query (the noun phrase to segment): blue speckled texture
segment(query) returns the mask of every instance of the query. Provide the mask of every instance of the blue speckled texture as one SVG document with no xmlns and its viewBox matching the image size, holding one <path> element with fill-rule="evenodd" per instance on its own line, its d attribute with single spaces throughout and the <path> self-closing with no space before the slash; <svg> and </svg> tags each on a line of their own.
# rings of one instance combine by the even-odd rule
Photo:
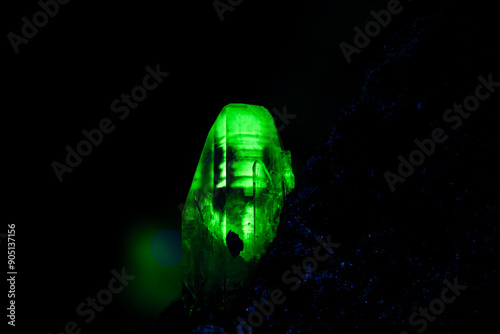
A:
<svg viewBox="0 0 500 334">
<path fill-rule="evenodd" d="M 499 55 L 494 40 L 484 36 L 480 20 L 471 24 L 466 15 L 470 9 L 464 5 L 430 5 L 425 16 L 419 10 L 406 15 L 405 22 L 386 34 L 367 59 L 356 99 L 339 110 L 331 110 L 332 120 L 324 145 L 312 155 L 302 171 L 302 179 L 285 204 L 277 237 L 262 260 L 256 277 L 238 296 L 235 305 L 221 315 L 208 308 L 197 313 L 188 321 L 171 315 L 179 312 L 177 304 L 166 310 L 159 322 L 158 333 L 170 333 L 169 328 L 180 326 L 189 333 L 235 333 L 237 316 L 245 318 L 254 310 L 253 300 L 268 299 L 272 289 L 281 288 L 287 298 L 261 326 L 255 329 L 254 333 L 399 333 L 404 330 L 417 333 L 408 323 L 408 318 L 418 307 L 428 307 L 430 301 L 440 297 L 444 279 L 455 279 L 469 287 L 433 321 L 429 322 L 425 333 L 484 333 L 493 324 L 499 309 L 498 237 L 499 167 L 498 161 L 500 89 L 463 123 L 461 128 L 453 130 L 441 120 L 444 111 L 474 92 L 478 75 L 487 76 L 490 72 L 500 82 Z M 386 170 L 396 171 L 399 153 L 406 157 L 415 147 L 413 140 L 427 138 L 436 126 L 442 127 L 449 137 L 403 184 L 397 184 L 395 192 L 391 192 L 383 176 Z M 317 244 L 316 238 L 329 236 L 341 246 L 292 292 L 282 280 L 282 273 L 312 254 Z M 475 15 L 489 9 L 475 8 Z"/>
</svg>

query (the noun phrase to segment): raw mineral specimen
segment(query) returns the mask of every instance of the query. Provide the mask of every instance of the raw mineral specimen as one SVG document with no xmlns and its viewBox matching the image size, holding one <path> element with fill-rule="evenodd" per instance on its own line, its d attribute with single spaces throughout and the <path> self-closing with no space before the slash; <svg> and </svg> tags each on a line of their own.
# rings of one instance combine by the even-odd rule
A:
<svg viewBox="0 0 500 334">
<path fill-rule="evenodd" d="M 241 287 L 276 234 L 281 208 L 287 195 L 294 187 L 294 176 L 292 170 L 290 152 L 282 150 L 282 144 L 272 117 L 268 110 L 261 106 L 242 104 L 229 104 L 223 108 L 211 129 L 206 140 L 182 214 L 182 248 L 183 302 L 188 311 L 207 305 L 222 307 L 227 304 L 231 290 Z"/>
</svg>

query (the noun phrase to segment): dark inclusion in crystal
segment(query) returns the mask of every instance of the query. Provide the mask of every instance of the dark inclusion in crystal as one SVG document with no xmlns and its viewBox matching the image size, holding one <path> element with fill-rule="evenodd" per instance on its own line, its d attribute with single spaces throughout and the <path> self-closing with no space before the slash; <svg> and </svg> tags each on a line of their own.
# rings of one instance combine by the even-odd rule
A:
<svg viewBox="0 0 500 334">
<path fill-rule="evenodd" d="M 233 258 L 236 258 L 244 248 L 243 242 L 237 234 L 231 231 L 230 230 L 226 237 L 226 243 L 231 254 Z"/>
</svg>

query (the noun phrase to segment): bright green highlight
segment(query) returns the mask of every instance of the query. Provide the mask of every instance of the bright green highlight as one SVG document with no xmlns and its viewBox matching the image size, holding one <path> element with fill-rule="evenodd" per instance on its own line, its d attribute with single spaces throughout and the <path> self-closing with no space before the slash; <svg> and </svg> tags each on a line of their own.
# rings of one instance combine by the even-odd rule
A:
<svg viewBox="0 0 500 334">
<path fill-rule="evenodd" d="M 281 210 L 285 197 L 294 187 L 294 176 L 292 171 L 290 153 L 283 150 L 273 118 L 267 109 L 259 106 L 243 104 L 228 104 L 219 114 L 207 137 L 184 208 L 182 225 L 183 275 L 184 286 L 195 299 L 202 285 L 207 289 L 216 286 L 221 287 L 223 291 L 242 284 L 246 272 L 257 263 L 271 241 L 275 238 Z M 242 251 L 236 245 L 243 243 Z M 232 236 L 228 237 L 230 231 L 237 234 Z"/>
</svg>

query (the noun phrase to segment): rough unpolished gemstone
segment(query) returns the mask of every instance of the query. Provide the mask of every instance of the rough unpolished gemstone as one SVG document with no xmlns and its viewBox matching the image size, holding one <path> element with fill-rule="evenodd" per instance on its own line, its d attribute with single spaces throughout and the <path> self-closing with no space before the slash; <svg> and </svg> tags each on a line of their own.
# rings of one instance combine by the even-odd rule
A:
<svg viewBox="0 0 500 334">
<path fill-rule="evenodd" d="M 190 309 L 208 304 L 223 306 L 231 290 L 241 287 L 248 275 L 254 268 L 276 234 L 281 208 L 287 195 L 294 187 L 294 176 L 292 171 L 290 151 L 284 151 L 272 116 L 265 107 L 243 104 L 229 104 L 223 108 L 212 127 L 206 140 L 182 214 L 182 248 L 183 300 L 186 307 Z"/>
</svg>

